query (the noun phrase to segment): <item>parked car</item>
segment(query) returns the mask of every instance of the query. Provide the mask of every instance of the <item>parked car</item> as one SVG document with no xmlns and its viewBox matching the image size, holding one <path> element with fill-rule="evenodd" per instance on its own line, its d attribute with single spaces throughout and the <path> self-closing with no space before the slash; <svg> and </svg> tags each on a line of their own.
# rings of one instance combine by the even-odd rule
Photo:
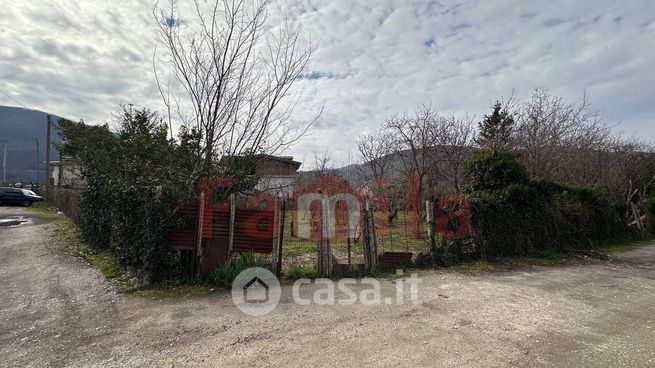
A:
<svg viewBox="0 0 655 368">
<path fill-rule="evenodd" d="M 0 205 L 21 205 L 27 207 L 31 206 L 34 202 L 38 202 L 43 200 L 43 198 L 32 191 L 27 189 L 13 188 L 6 188 L 2 187 L 4 188 L 0 188 Z"/>
</svg>

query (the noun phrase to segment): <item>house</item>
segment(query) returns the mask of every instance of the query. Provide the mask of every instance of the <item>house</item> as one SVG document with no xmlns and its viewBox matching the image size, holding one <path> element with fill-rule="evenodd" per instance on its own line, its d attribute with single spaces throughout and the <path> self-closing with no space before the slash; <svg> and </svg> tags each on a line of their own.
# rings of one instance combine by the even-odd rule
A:
<svg viewBox="0 0 655 368">
<path fill-rule="evenodd" d="M 224 156 L 221 160 L 219 164 L 225 166 L 243 163 L 254 169 L 254 173 L 261 178 L 255 188 L 258 191 L 279 195 L 290 196 L 293 191 L 293 187 L 297 178 L 297 172 L 302 164 L 294 160 L 292 156 L 278 156 L 261 154 L 250 156 Z"/>
<path fill-rule="evenodd" d="M 50 161 L 51 170 L 50 183 L 55 187 L 79 188 L 86 185 L 86 181 L 81 173 L 81 169 L 76 160 L 63 158 L 61 161 Z"/>
</svg>

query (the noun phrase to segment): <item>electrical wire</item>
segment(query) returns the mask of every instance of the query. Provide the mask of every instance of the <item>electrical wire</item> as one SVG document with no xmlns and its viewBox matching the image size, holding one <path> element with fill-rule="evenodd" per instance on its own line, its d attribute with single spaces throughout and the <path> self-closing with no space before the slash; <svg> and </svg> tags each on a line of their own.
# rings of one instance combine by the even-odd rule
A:
<svg viewBox="0 0 655 368">
<path fill-rule="evenodd" d="M 30 108 L 18 101 L 14 98 L 9 95 L 9 94 L 5 92 L 1 89 L 0 88 L 0 93 L 4 94 L 7 97 L 14 102 L 29 110 L 34 110 Z"/>
<path fill-rule="evenodd" d="M 14 102 L 23 107 L 26 109 L 33 111 L 37 111 L 37 110 L 30 108 L 24 104 L 20 102 L 1 89 L 0 88 L 0 93 L 1 93 L 7 97 Z M 60 129 L 59 125 L 54 121 L 51 122 L 56 129 Z"/>
</svg>

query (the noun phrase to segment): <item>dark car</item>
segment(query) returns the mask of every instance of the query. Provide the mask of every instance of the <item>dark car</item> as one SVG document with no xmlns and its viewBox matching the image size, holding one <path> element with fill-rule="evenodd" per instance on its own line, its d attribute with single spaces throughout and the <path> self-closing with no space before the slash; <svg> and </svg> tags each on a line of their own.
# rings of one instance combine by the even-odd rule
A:
<svg viewBox="0 0 655 368">
<path fill-rule="evenodd" d="M 43 200 L 43 198 L 30 190 L 17 188 L 0 188 L 0 205 L 21 205 L 27 207 L 31 206 L 33 202 L 38 202 Z"/>
</svg>

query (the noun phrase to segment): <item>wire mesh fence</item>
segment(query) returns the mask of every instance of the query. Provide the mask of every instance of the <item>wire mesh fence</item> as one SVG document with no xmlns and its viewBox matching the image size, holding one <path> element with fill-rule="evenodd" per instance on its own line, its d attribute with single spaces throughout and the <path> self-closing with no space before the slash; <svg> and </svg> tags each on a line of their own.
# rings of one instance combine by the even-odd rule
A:
<svg viewBox="0 0 655 368">
<path fill-rule="evenodd" d="M 174 235 L 197 234 L 190 245 L 177 244 L 177 248 L 196 252 L 199 273 L 206 273 L 229 262 L 237 253 L 252 252 L 267 260 L 276 271 L 287 276 L 309 275 L 318 274 L 328 277 L 335 268 L 351 267 L 372 270 L 384 265 L 407 264 L 420 253 L 427 254 L 436 249 L 435 232 L 448 230 L 436 230 L 435 223 L 446 224 L 444 220 L 435 221 L 434 216 L 457 213 L 462 206 L 452 204 L 462 200 L 454 197 L 437 204 L 437 209 L 430 201 L 425 208 L 427 213 L 423 214 L 416 199 L 412 208 L 390 210 L 389 201 L 380 200 L 376 201 L 335 178 L 326 177 L 300 190 L 275 195 L 267 192 L 251 195 L 226 194 L 230 184 L 224 180 L 202 182 L 199 204 L 194 209 L 198 220 L 189 223 L 190 228 L 178 230 Z"/>
<path fill-rule="evenodd" d="M 418 225 L 412 218 L 412 214 L 402 210 L 390 223 L 386 212 L 378 211 L 375 213 L 376 223 L 376 231 L 375 231 L 379 255 L 388 252 L 403 252 L 415 254 L 429 252 L 430 243 L 427 231 L 427 225 L 419 221 Z M 282 270 L 284 274 L 298 270 L 311 270 L 316 269 L 318 249 L 317 240 L 305 239 L 298 236 L 294 229 L 294 218 L 299 217 L 292 211 L 286 215 L 284 225 L 285 229 L 282 246 Z M 364 241 L 362 237 L 363 233 L 359 230 L 356 236 L 343 239 L 330 239 L 331 250 L 336 262 L 341 265 L 355 266 L 364 264 Z M 413 226 L 418 226 L 418 235 L 409 228 Z"/>
</svg>

